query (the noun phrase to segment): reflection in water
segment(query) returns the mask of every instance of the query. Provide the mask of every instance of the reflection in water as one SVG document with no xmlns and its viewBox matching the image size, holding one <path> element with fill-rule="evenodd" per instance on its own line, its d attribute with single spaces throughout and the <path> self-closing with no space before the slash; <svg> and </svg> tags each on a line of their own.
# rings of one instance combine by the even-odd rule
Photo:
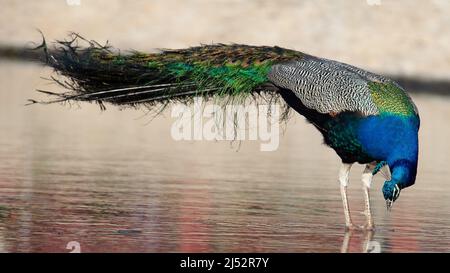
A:
<svg viewBox="0 0 450 273">
<path fill-rule="evenodd" d="M 382 252 L 450 251 L 450 221 L 449 144 L 450 130 L 444 126 L 450 116 L 450 102 L 447 98 L 419 96 L 415 98 L 422 116 L 420 166 L 416 185 L 402 192 L 402 196 L 390 213 L 386 212 L 384 201 L 380 192 L 383 178 L 376 176 L 373 186 L 373 212 L 377 229 L 375 233 L 355 232 L 344 235 L 344 222 L 337 178 L 338 158 L 331 150 L 321 146 L 320 135 L 299 117 L 292 119 L 280 140 L 280 148 L 274 152 L 260 152 L 259 143 L 250 141 L 242 142 L 239 151 L 228 142 L 176 142 L 170 136 L 172 121 L 169 117 L 158 118 L 147 124 L 150 118 L 135 109 L 120 111 L 112 107 L 103 113 L 94 105 L 59 105 L 24 107 L 27 98 L 36 98 L 35 88 L 52 89 L 40 76 L 46 76 L 47 70 L 37 66 L 4 62 L 0 66 L 0 183 L 0 252 L 70 252 L 66 248 L 69 242 L 78 242 L 82 252 L 188 252 L 192 251 L 249 252 L 376 252 L 378 246 Z M 357 166 L 351 174 L 349 197 L 354 219 L 360 224 L 364 221 L 360 174 Z"/>
<path fill-rule="evenodd" d="M 359 236 L 355 236 L 355 231 L 350 230 L 345 232 L 344 238 L 342 244 L 341 253 L 358 252 L 367 253 L 381 253 L 381 244 L 377 241 L 373 241 L 374 235 L 374 231 L 368 230 L 359 232 Z M 354 237 L 358 237 L 362 240 L 358 245 L 351 244 L 351 239 L 359 239 Z M 351 246 L 356 249 L 350 249 L 350 245 Z"/>
</svg>

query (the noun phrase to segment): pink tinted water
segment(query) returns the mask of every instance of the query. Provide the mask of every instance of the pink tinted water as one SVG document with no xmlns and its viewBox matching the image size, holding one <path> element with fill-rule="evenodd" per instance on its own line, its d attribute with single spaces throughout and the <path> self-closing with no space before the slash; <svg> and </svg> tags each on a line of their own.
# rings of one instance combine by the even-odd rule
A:
<svg viewBox="0 0 450 273">
<path fill-rule="evenodd" d="M 33 89 L 56 89 L 39 76 L 49 76 L 49 71 L 39 66 L 4 61 L 0 66 L 0 216 L 0 252 L 70 252 L 66 247 L 70 241 L 79 242 L 82 252 L 358 252 L 370 249 L 385 252 L 450 252 L 450 172 L 448 167 L 450 146 L 449 137 L 450 100 L 444 97 L 414 96 L 422 116 L 420 166 L 416 185 L 404 191 L 391 212 L 387 214 L 381 193 L 382 177 L 376 177 L 372 191 L 376 230 L 374 234 L 345 233 L 337 177 L 339 161 L 333 151 L 321 145 L 320 135 L 299 116 L 291 120 L 280 138 L 280 148 L 273 152 L 260 152 L 259 142 L 245 141 L 240 145 L 224 142 L 174 141 L 169 132 L 173 123 L 170 112 L 153 120 L 142 111 L 132 109 L 120 111 L 112 106 L 102 113 L 96 105 L 74 105 L 24 106 L 28 98 L 42 98 Z M 362 167 L 355 167 L 351 176 L 350 203 L 355 221 L 362 223 L 363 198 L 359 177 Z"/>
</svg>

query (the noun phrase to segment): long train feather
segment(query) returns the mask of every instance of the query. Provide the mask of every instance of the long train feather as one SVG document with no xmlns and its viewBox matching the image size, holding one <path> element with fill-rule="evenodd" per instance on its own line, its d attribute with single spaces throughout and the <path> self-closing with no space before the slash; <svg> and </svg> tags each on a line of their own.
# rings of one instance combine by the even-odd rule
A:
<svg viewBox="0 0 450 273">
<path fill-rule="evenodd" d="M 287 105 L 281 100 L 276 88 L 268 82 L 267 73 L 273 63 L 291 60 L 296 57 L 301 57 L 301 53 L 277 47 L 251 46 L 234 44 L 230 45 L 218 44 L 200 46 L 177 50 L 162 50 L 157 53 L 143 53 L 135 51 L 124 54 L 108 45 L 101 45 L 94 41 L 87 40 L 74 32 L 68 40 L 57 41 L 53 49 L 47 49 L 45 38 L 39 49 L 44 48 L 46 56 L 46 63 L 53 68 L 59 76 L 64 76 L 64 80 L 52 76 L 55 82 L 69 91 L 57 93 L 39 90 L 51 96 L 57 96 L 57 99 L 41 102 L 32 99 L 30 103 L 49 103 L 71 101 L 89 101 L 96 102 L 104 109 L 103 103 L 125 106 L 138 106 L 143 105 L 150 108 L 157 104 L 166 105 L 173 101 L 189 104 L 194 96 L 201 96 L 222 104 L 244 104 L 250 101 L 280 103 L 284 106 L 285 112 L 283 116 L 287 116 Z"/>
</svg>

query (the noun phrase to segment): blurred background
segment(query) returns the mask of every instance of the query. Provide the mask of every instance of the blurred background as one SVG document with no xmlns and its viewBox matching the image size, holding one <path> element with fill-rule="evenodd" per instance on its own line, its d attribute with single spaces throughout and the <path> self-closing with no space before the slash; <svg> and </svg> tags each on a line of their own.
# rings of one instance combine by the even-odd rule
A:
<svg viewBox="0 0 450 273">
<path fill-rule="evenodd" d="M 450 251 L 450 180 L 449 162 L 450 74 L 450 1 L 374 0 L 327 1 L 323 0 L 146 0 L 127 1 L 111 0 L 51 0 L 29 1 L 0 0 L 0 228 L 0 252 L 66 252 L 67 242 L 80 242 L 82 252 L 239 251 L 316 252 L 363 251 L 368 242 L 378 242 L 383 252 Z M 373 191 L 375 222 L 379 227 L 374 234 L 345 234 L 337 177 L 339 161 L 334 152 L 324 147 L 320 135 L 299 116 L 294 115 L 281 136 L 280 148 L 274 152 L 260 152 L 256 141 L 244 141 L 238 146 L 228 142 L 177 142 L 170 137 L 172 121 L 170 113 L 152 120 L 143 111 L 130 109 L 121 111 L 112 107 L 102 113 L 95 104 L 75 105 L 24 106 L 29 98 L 43 98 L 34 89 L 59 90 L 47 80 L 53 71 L 38 64 L 21 60 L 21 48 L 42 42 L 38 28 L 43 32 L 48 42 L 65 38 L 71 30 L 89 38 L 125 50 L 151 51 L 157 48 L 181 48 L 206 43 L 238 43 L 287 47 L 314 55 L 344 62 L 395 78 L 412 93 L 422 118 L 419 175 L 415 186 L 405 190 L 391 213 L 387 213 L 380 190 L 383 179 L 377 176 Z M 359 178 L 361 167 L 355 167 L 352 175 L 350 200 L 356 219 L 362 223 L 363 199 Z"/>
<path fill-rule="evenodd" d="M 110 41 L 112 45 L 122 49 L 133 49 L 146 51 L 158 48 L 179 48 L 198 45 L 202 43 L 241 43 L 257 45 L 275 45 L 299 50 L 327 58 L 336 59 L 372 70 L 386 73 L 438 78 L 448 78 L 450 67 L 450 49 L 449 45 L 450 21 L 450 2 L 446 0 L 416 1 L 406 0 L 357 0 L 335 1 L 324 0 L 310 1 L 280 0 L 282 1 L 248 0 L 137 0 L 132 3 L 117 0 L 45 0 L 27 3 L 18 2 L 13 0 L 2 0 L 0 38 L 2 43 L 20 45 L 32 41 L 39 41 L 40 37 L 36 27 L 43 31 L 49 41 L 64 38 L 69 31 L 75 31 L 90 39 L 94 39 L 100 42 Z"/>
</svg>

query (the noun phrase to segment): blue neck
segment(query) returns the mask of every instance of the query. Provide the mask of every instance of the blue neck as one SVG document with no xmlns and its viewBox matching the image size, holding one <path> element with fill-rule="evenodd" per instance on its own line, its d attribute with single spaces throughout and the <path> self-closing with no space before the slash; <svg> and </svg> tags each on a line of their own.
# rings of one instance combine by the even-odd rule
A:
<svg viewBox="0 0 450 273">
<path fill-rule="evenodd" d="M 358 138 L 365 152 L 377 160 L 386 160 L 389 166 L 392 174 L 392 181 L 399 185 L 399 187 L 404 188 L 414 184 L 417 171 L 418 153 L 418 138 L 419 120 L 417 116 L 403 116 L 384 114 L 382 115 L 369 117 L 361 121 Z"/>
<path fill-rule="evenodd" d="M 395 183 L 402 189 L 410 186 L 414 184 L 416 179 L 417 169 L 417 161 L 411 161 L 407 159 L 402 159 L 392 162 L 387 161 L 392 173 L 392 177 L 391 181 Z"/>
</svg>

